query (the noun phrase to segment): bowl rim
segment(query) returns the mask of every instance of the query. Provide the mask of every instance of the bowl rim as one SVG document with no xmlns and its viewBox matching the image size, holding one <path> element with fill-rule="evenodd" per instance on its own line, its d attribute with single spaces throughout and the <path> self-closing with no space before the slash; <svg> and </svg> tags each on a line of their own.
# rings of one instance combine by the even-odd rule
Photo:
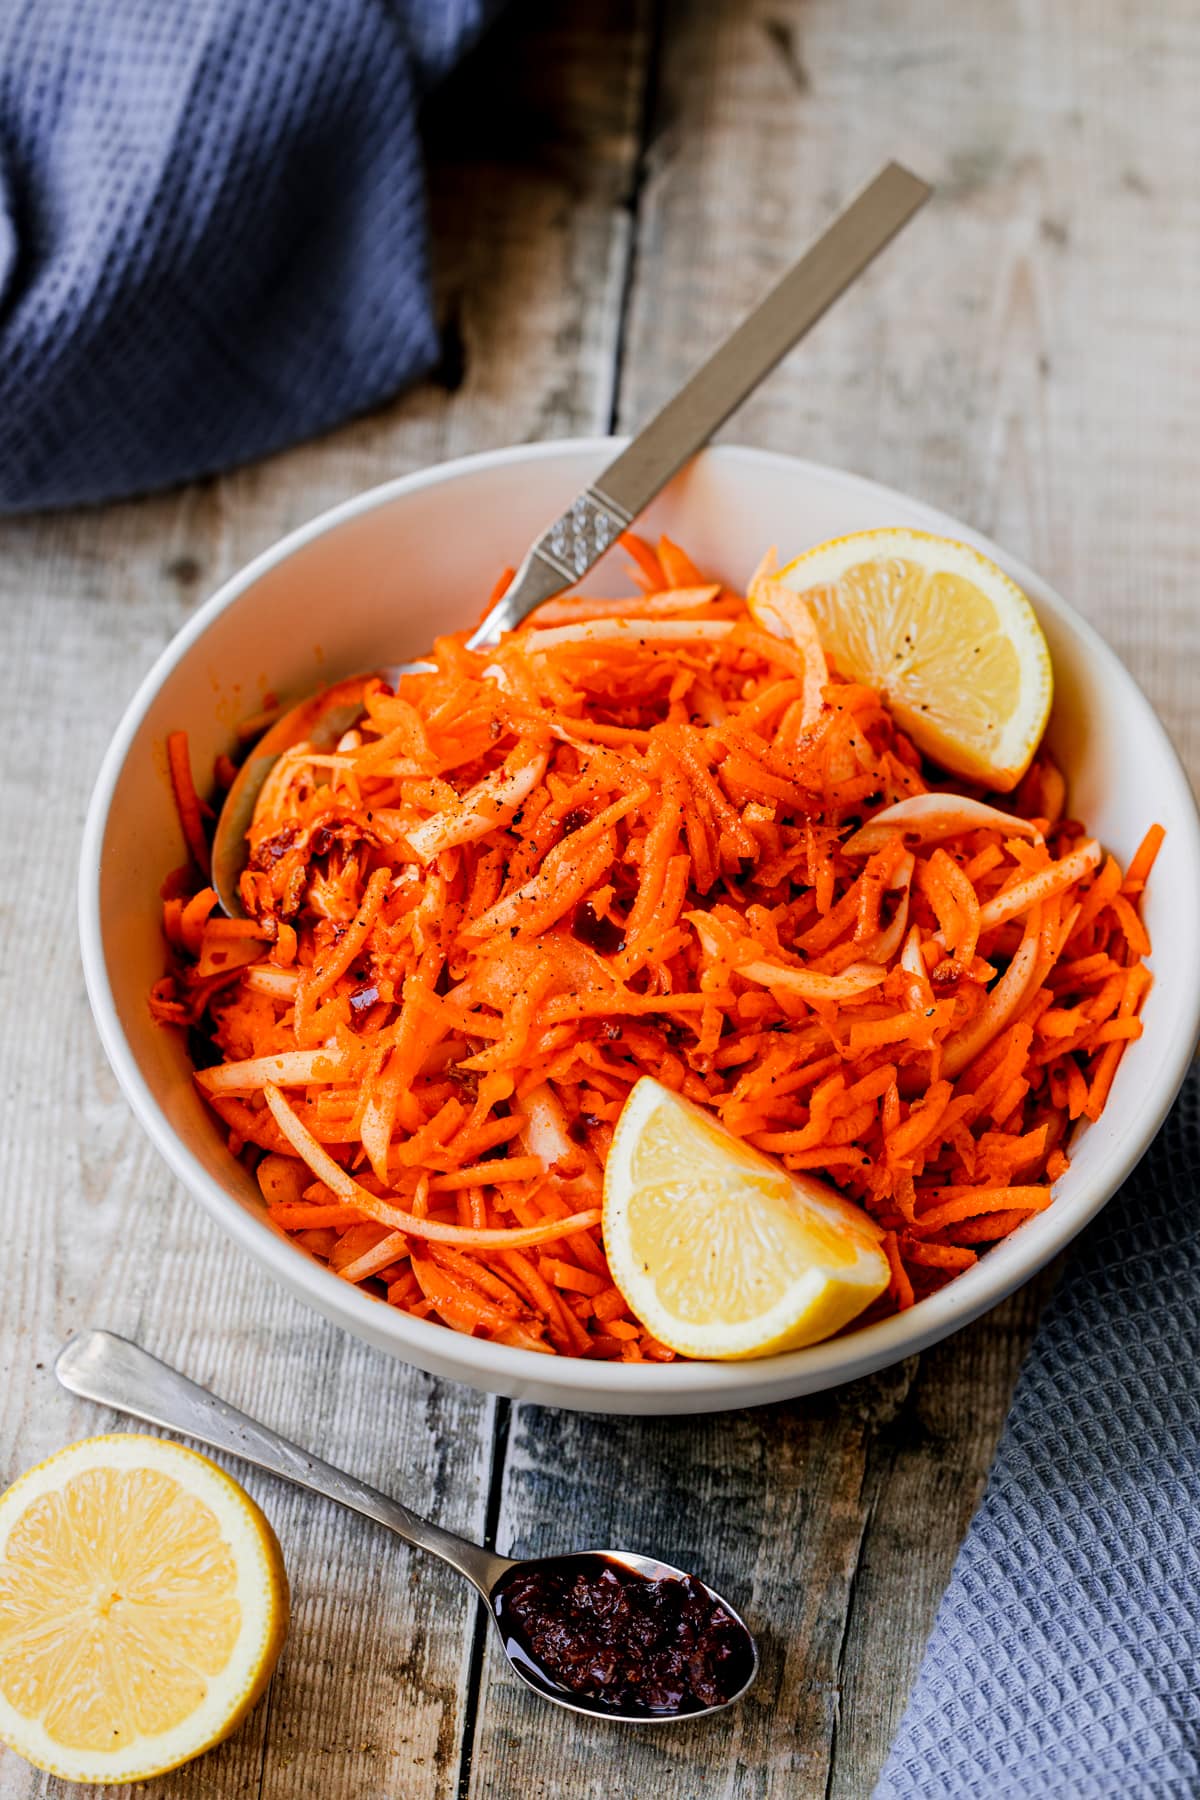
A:
<svg viewBox="0 0 1200 1800">
<path fill-rule="evenodd" d="M 1190 968 L 1173 971 L 1182 999 L 1161 1052 L 1160 1085 L 1106 1164 L 1067 1205 L 1047 1208 L 1022 1256 L 1015 1233 L 1008 1258 L 986 1257 L 914 1308 L 818 1344 L 765 1359 L 620 1365 L 544 1355 L 467 1336 L 383 1305 L 304 1255 L 217 1182 L 183 1144 L 150 1090 L 122 1028 L 103 951 L 100 908 L 101 851 L 117 782 L 136 734 L 163 683 L 217 619 L 263 576 L 317 539 L 399 498 L 506 465 L 613 455 L 628 439 L 595 435 L 508 446 L 447 460 L 391 479 L 334 505 L 273 543 L 226 580 L 167 643 L 133 693 L 104 754 L 91 797 L 81 842 L 78 891 L 79 934 L 86 987 L 101 1043 L 133 1113 L 172 1172 L 241 1249 L 326 1317 L 422 1367 L 435 1366 L 468 1383 L 515 1392 L 552 1386 L 566 1395 L 565 1404 L 602 1411 L 610 1391 L 647 1410 L 711 1401 L 714 1409 L 738 1405 L 744 1389 L 775 1399 L 852 1381 L 930 1346 L 994 1306 L 1049 1262 L 1115 1194 L 1157 1133 L 1183 1083 L 1200 1031 L 1200 931 L 1190 945 Z M 721 443 L 698 453 L 703 458 L 786 472 L 871 499 L 883 518 L 896 503 L 921 515 L 924 528 L 974 543 L 1010 572 L 1019 585 L 1063 614 L 1103 674 L 1124 687 L 1146 733 L 1155 738 L 1173 784 L 1194 886 L 1200 886 L 1200 817 L 1184 765 L 1145 693 L 1100 633 L 1035 571 L 953 516 L 897 489 L 813 460 L 748 446 Z"/>
</svg>

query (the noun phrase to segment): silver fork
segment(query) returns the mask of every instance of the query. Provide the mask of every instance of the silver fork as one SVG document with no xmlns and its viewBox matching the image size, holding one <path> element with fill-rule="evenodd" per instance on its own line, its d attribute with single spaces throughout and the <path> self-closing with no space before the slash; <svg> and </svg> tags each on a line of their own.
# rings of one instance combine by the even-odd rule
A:
<svg viewBox="0 0 1200 1800">
<path fill-rule="evenodd" d="M 580 580 L 682 466 L 714 434 L 929 197 L 931 188 L 899 163 L 891 162 L 881 171 L 679 391 L 660 410 L 621 453 L 531 545 L 508 588 L 467 641 L 472 649 L 484 648 L 521 623 L 533 609 Z M 405 671 L 429 665 L 408 664 Z"/>
</svg>

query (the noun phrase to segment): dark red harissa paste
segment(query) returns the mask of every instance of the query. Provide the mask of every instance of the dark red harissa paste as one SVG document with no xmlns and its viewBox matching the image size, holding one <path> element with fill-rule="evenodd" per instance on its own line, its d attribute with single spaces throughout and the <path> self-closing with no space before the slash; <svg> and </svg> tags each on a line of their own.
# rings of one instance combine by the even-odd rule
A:
<svg viewBox="0 0 1200 1800">
<path fill-rule="evenodd" d="M 597 1708 L 648 1716 L 696 1712 L 726 1702 L 743 1687 L 753 1668 L 753 1642 L 742 1624 L 692 1576 L 648 1579 L 613 1559 L 582 1555 L 560 1557 L 513 1573 L 492 1596 L 496 1615 L 511 1655 L 540 1687 L 580 1699 Z"/>
</svg>

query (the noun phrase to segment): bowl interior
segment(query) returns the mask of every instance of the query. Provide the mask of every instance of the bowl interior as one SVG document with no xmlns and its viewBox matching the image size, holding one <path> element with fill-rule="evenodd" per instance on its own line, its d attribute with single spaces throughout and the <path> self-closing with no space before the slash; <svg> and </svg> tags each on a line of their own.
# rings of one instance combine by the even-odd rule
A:
<svg viewBox="0 0 1200 1800">
<path fill-rule="evenodd" d="M 266 1223 L 255 1182 L 233 1159 L 195 1091 L 182 1041 L 151 1023 L 145 997 L 162 970 L 159 886 L 185 855 L 167 776 L 164 741 L 172 729 L 188 730 L 198 786 L 243 717 L 259 709 L 267 692 L 297 697 L 323 681 L 422 651 L 436 634 L 473 620 L 499 572 L 604 464 L 613 445 L 598 440 L 494 453 L 401 480 L 339 508 L 267 553 L 203 607 L 151 671 L 120 726 L 98 783 L 83 849 L 81 919 L 86 973 L 104 1044 L 139 1117 L 177 1172 L 245 1246 L 332 1318 L 424 1366 L 493 1388 L 592 1408 L 730 1405 L 827 1386 L 909 1353 L 991 1305 L 1048 1259 L 1108 1197 L 1149 1141 L 1181 1081 L 1196 1033 L 1200 991 L 1200 938 L 1193 899 L 1200 882 L 1200 835 L 1188 783 L 1151 708 L 1109 650 L 1035 575 L 967 529 L 916 502 L 844 474 L 761 452 L 718 447 L 695 460 L 648 511 L 641 529 L 677 537 L 703 568 L 742 584 L 769 544 L 786 556 L 828 537 L 878 525 L 910 525 L 971 539 L 994 555 L 1029 593 L 1049 639 L 1057 682 L 1049 741 L 1068 778 L 1071 809 L 1124 861 L 1155 818 L 1168 832 L 1145 908 L 1157 965 L 1173 974 L 1152 987 L 1144 1008 L 1145 1035 L 1123 1059 L 1105 1115 L 1077 1138 L 1053 1207 L 999 1245 L 956 1282 L 905 1316 L 766 1363 L 609 1369 L 509 1351 L 404 1317 L 354 1291 L 311 1261 Z M 614 552 L 586 580 L 590 591 L 626 592 L 622 553 Z"/>
</svg>

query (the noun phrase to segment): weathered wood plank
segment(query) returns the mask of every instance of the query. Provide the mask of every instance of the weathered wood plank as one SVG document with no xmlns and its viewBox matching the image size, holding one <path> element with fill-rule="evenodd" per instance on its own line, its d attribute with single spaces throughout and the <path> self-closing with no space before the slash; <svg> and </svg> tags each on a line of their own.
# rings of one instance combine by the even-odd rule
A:
<svg viewBox="0 0 1200 1800">
<path fill-rule="evenodd" d="M 483 1516 L 490 1407 L 475 1395 L 437 1386 L 336 1334 L 253 1272 L 168 1178 L 125 1109 L 91 1032 L 75 948 L 73 890 L 78 827 L 101 744 L 151 644 L 176 626 L 178 602 L 168 588 L 128 577 L 129 540 L 108 529 L 99 539 L 106 561 L 64 554 L 52 565 L 27 564 L 3 606 L 5 704 L 16 749 L 9 759 L 9 829 L 23 853 L 3 897 L 19 952 L 4 970 L 5 1029 L 0 1047 L 6 1178 L 0 1209 L 7 1248 L 0 1340 L 0 1440 L 5 1478 L 73 1437 L 111 1427 L 106 1416 L 59 1394 L 48 1371 L 59 1343 L 79 1326 L 101 1322 L 139 1339 L 306 1442 L 324 1444 L 367 1474 L 473 1528 Z M 297 1622 L 269 1711 L 261 1708 L 226 1749 L 163 1785 L 163 1792 L 221 1797 L 258 1791 L 264 1775 L 278 1769 L 292 1737 L 301 1763 L 334 1746 L 345 1750 L 345 1794 L 378 1788 L 368 1745 L 393 1705 L 384 1685 L 348 1684 L 341 1666 L 404 1664 L 406 1685 L 424 1697 L 388 1754 L 417 1794 L 442 1792 L 457 1764 L 463 1634 L 470 1609 L 448 1576 L 415 1593 L 396 1552 L 368 1541 L 366 1530 L 262 1479 L 250 1480 L 280 1532 L 295 1586 Z M 0 1791 L 16 1800 L 56 1787 L 0 1753 Z M 382 1572 L 392 1590 L 398 1636 L 376 1602 Z M 144 549 L 158 563 L 161 539 L 151 528 Z M 41 594 L 36 609 L 21 605 L 30 587 Z M 168 516 L 178 502 L 147 509 Z"/>
<path fill-rule="evenodd" d="M 97 1322 L 135 1337 L 267 1421 L 467 1533 L 484 1529 L 494 1413 L 491 1401 L 408 1370 L 337 1333 L 255 1274 L 166 1174 L 127 1113 L 92 1032 L 74 943 L 75 856 L 87 795 L 106 740 L 137 679 L 198 601 L 254 552 L 327 505 L 402 470 L 499 441 L 606 427 L 628 217 L 620 205 L 632 177 L 643 38 L 630 11 L 589 0 L 565 21 L 550 3 L 520 9 L 432 104 L 433 202 L 446 347 L 440 378 L 367 419 L 273 461 L 161 498 L 105 510 L 7 522 L 0 526 L 0 669 L 6 718 L 7 858 L 0 897 L 12 952 L 0 970 L 4 1273 L 0 1280 L 0 1484 L 72 1437 L 108 1428 L 107 1417 L 58 1393 L 48 1367 L 70 1331 Z M 439 1800 L 456 1792 L 474 1610 L 462 1582 L 360 1522 L 264 1478 L 248 1477 L 284 1541 L 295 1601 L 293 1632 L 269 1698 L 226 1747 L 137 1794 L 230 1800 L 234 1797 Z M 69 1792 L 0 1750 L 0 1789 L 6 1800 Z"/>
<path fill-rule="evenodd" d="M 551 1714 L 506 1673 L 499 1650 L 489 1647 L 472 1769 L 474 1797 L 587 1800 L 747 1800 L 758 1794 L 812 1800 L 830 1791 L 863 1797 L 882 1757 L 957 1546 L 983 1485 L 1001 1417 L 1036 1317 L 1045 1282 L 1027 1289 L 949 1344 L 849 1388 L 786 1405 L 701 1419 L 602 1420 L 519 1406 L 513 1419 L 498 1539 L 513 1554 L 547 1553 L 578 1545 L 615 1545 L 642 1550 L 695 1569 L 744 1609 L 761 1642 L 762 1674 L 753 1694 L 728 1717 L 685 1728 L 625 1730 Z M 834 1754 L 855 1772 L 846 1785 L 830 1788 Z"/>
<path fill-rule="evenodd" d="M 1180 451 L 1200 406 L 1197 111 L 1192 103 L 1200 27 L 1179 4 L 1140 20 L 1112 0 L 1080 0 L 1053 15 L 975 0 L 935 26 L 926 9 L 885 0 L 846 10 L 830 0 L 753 0 L 734 6 L 667 0 L 617 409 L 624 429 L 643 420 L 878 164 L 896 154 L 937 183 L 936 201 L 723 434 L 853 468 L 954 511 L 1039 567 L 1109 636 L 1157 704 L 1195 778 L 1200 774 L 1200 723 L 1192 707 L 1200 618 L 1191 595 L 1193 470 Z M 957 1546 L 981 1488 L 1048 1276 L 975 1326 L 906 1367 L 833 1396 L 720 1421 L 602 1422 L 515 1411 L 501 1520 L 501 1546 L 528 1549 L 617 1540 L 697 1563 L 769 1632 L 762 1688 L 733 1720 L 677 1733 L 614 1733 L 541 1712 L 488 1656 L 471 1791 L 482 1796 L 831 1796 L 859 1800 L 869 1793 L 901 1710 Z M 1168 164 L 1152 152 L 1163 131 L 1174 147 Z"/>
</svg>

